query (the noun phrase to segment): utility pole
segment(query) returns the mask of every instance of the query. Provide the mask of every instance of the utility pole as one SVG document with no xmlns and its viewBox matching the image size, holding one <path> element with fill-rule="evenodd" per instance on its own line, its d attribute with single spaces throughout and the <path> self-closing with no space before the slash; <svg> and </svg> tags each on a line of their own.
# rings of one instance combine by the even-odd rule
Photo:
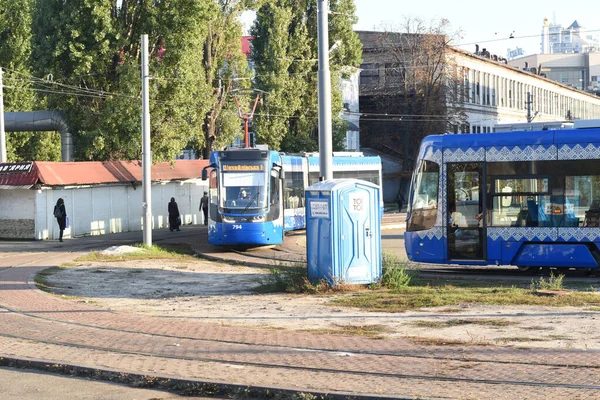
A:
<svg viewBox="0 0 600 400">
<path fill-rule="evenodd" d="M 0 66 L 0 162 L 7 162 L 6 136 L 5 134 L 4 111 L 3 85 L 3 70 Z"/>
<path fill-rule="evenodd" d="M 149 72 L 148 49 L 148 35 L 144 33 L 141 37 L 142 45 L 142 66 L 141 70 L 142 88 L 142 159 L 143 179 L 142 183 L 143 189 L 142 209 L 143 213 L 143 235 L 144 245 L 149 247 L 152 246 L 152 217 L 151 194 L 151 172 L 152 158 L 150 142 L 150 124 L 149 101 Z"/>
<path fill-rule="evenodd" d="M 531 107 L 532 102 L 531 99 L 531 93 L 529 92 L 527 92 L 527 122 L 530 123 L 532 122 Z"/>
<path fill-rule="evenodd" d="M 332 117 L 331 104 L 331 80 L 329 66 L 328 9 L 328 0 L 317 0 L 318 6 L 317 10 L 318 22 L 318 107 L 319 133 L 319 146 L 320 180 L 329 180 L 333 179 L 332 162 L 332 125 L 331 121 Z"/>
</svg>

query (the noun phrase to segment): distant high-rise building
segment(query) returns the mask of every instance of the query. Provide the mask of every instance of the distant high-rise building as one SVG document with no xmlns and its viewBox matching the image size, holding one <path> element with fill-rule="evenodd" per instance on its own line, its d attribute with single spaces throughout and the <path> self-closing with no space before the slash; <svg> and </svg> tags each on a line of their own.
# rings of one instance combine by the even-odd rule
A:
<svg viewBox="0 0 600 400">
<path fill-rule="evenodd" d="M 557 54 L 580 53 L 586 53 L 600 50 L 600 42 L 597 35 L 588 32 L 575 20 L 569 27 L 565 28 L 559 24 L 551 23 L 545 17 L 541 37 L 541 54 Z"/>
</svg>

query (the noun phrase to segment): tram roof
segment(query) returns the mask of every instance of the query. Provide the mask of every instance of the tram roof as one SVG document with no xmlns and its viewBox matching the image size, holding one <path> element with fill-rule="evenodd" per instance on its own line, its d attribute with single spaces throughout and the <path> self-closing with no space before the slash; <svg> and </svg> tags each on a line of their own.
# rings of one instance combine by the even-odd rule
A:
<svg viewBox="0 0 600 400">
<path fill-rule="evenodd" d="M 571 129 L 528 131 L 513 131 L 489 133 L 465 134 L 454 134 L 432 135 L 424 138 L 422 145 L 426 145 L 445 148 L 460 148 L 467 147 L 471 148 L 486 147 L 506 146 L 566 144 L 581 143 L 600 143 L 600 129 Z"/>
</svg>

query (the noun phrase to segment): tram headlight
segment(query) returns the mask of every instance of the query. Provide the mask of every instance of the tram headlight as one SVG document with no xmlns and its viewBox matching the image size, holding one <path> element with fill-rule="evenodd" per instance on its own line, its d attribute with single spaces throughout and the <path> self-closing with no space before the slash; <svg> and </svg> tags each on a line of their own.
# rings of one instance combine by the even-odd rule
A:
<svg viewBox="0 0 600 400">
<path fill-rule="evenodd" d="M 265 218 L 265 215 L 256 215 L 258 216 L 254 216 L 251 218 L 251 222 L 263 222 Z"/>
<path fill-rule="evenodd" d="M 222 221 L 226 223 L 234 223 L 237 221 L 234 218 L 225 216 L 222 216 Z"/>
</svg>

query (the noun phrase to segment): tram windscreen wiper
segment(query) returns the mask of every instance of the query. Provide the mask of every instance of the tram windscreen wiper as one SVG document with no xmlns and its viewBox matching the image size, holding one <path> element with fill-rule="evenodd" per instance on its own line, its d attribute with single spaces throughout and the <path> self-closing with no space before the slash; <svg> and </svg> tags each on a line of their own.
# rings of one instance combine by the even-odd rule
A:
<svg viewBox="0 0 600 400">
<path fill-rule="evenodd" d="M 249 208 L 252 204 L 253 202 L 256 203 L 256 200 L 257 198 L 260 194 L 260 190 L 257 190 L 256 194 L 250 198 L 249 202 L 248 203 L 242 212 L 242 214 L 245 214 Z"/>
</svg>

